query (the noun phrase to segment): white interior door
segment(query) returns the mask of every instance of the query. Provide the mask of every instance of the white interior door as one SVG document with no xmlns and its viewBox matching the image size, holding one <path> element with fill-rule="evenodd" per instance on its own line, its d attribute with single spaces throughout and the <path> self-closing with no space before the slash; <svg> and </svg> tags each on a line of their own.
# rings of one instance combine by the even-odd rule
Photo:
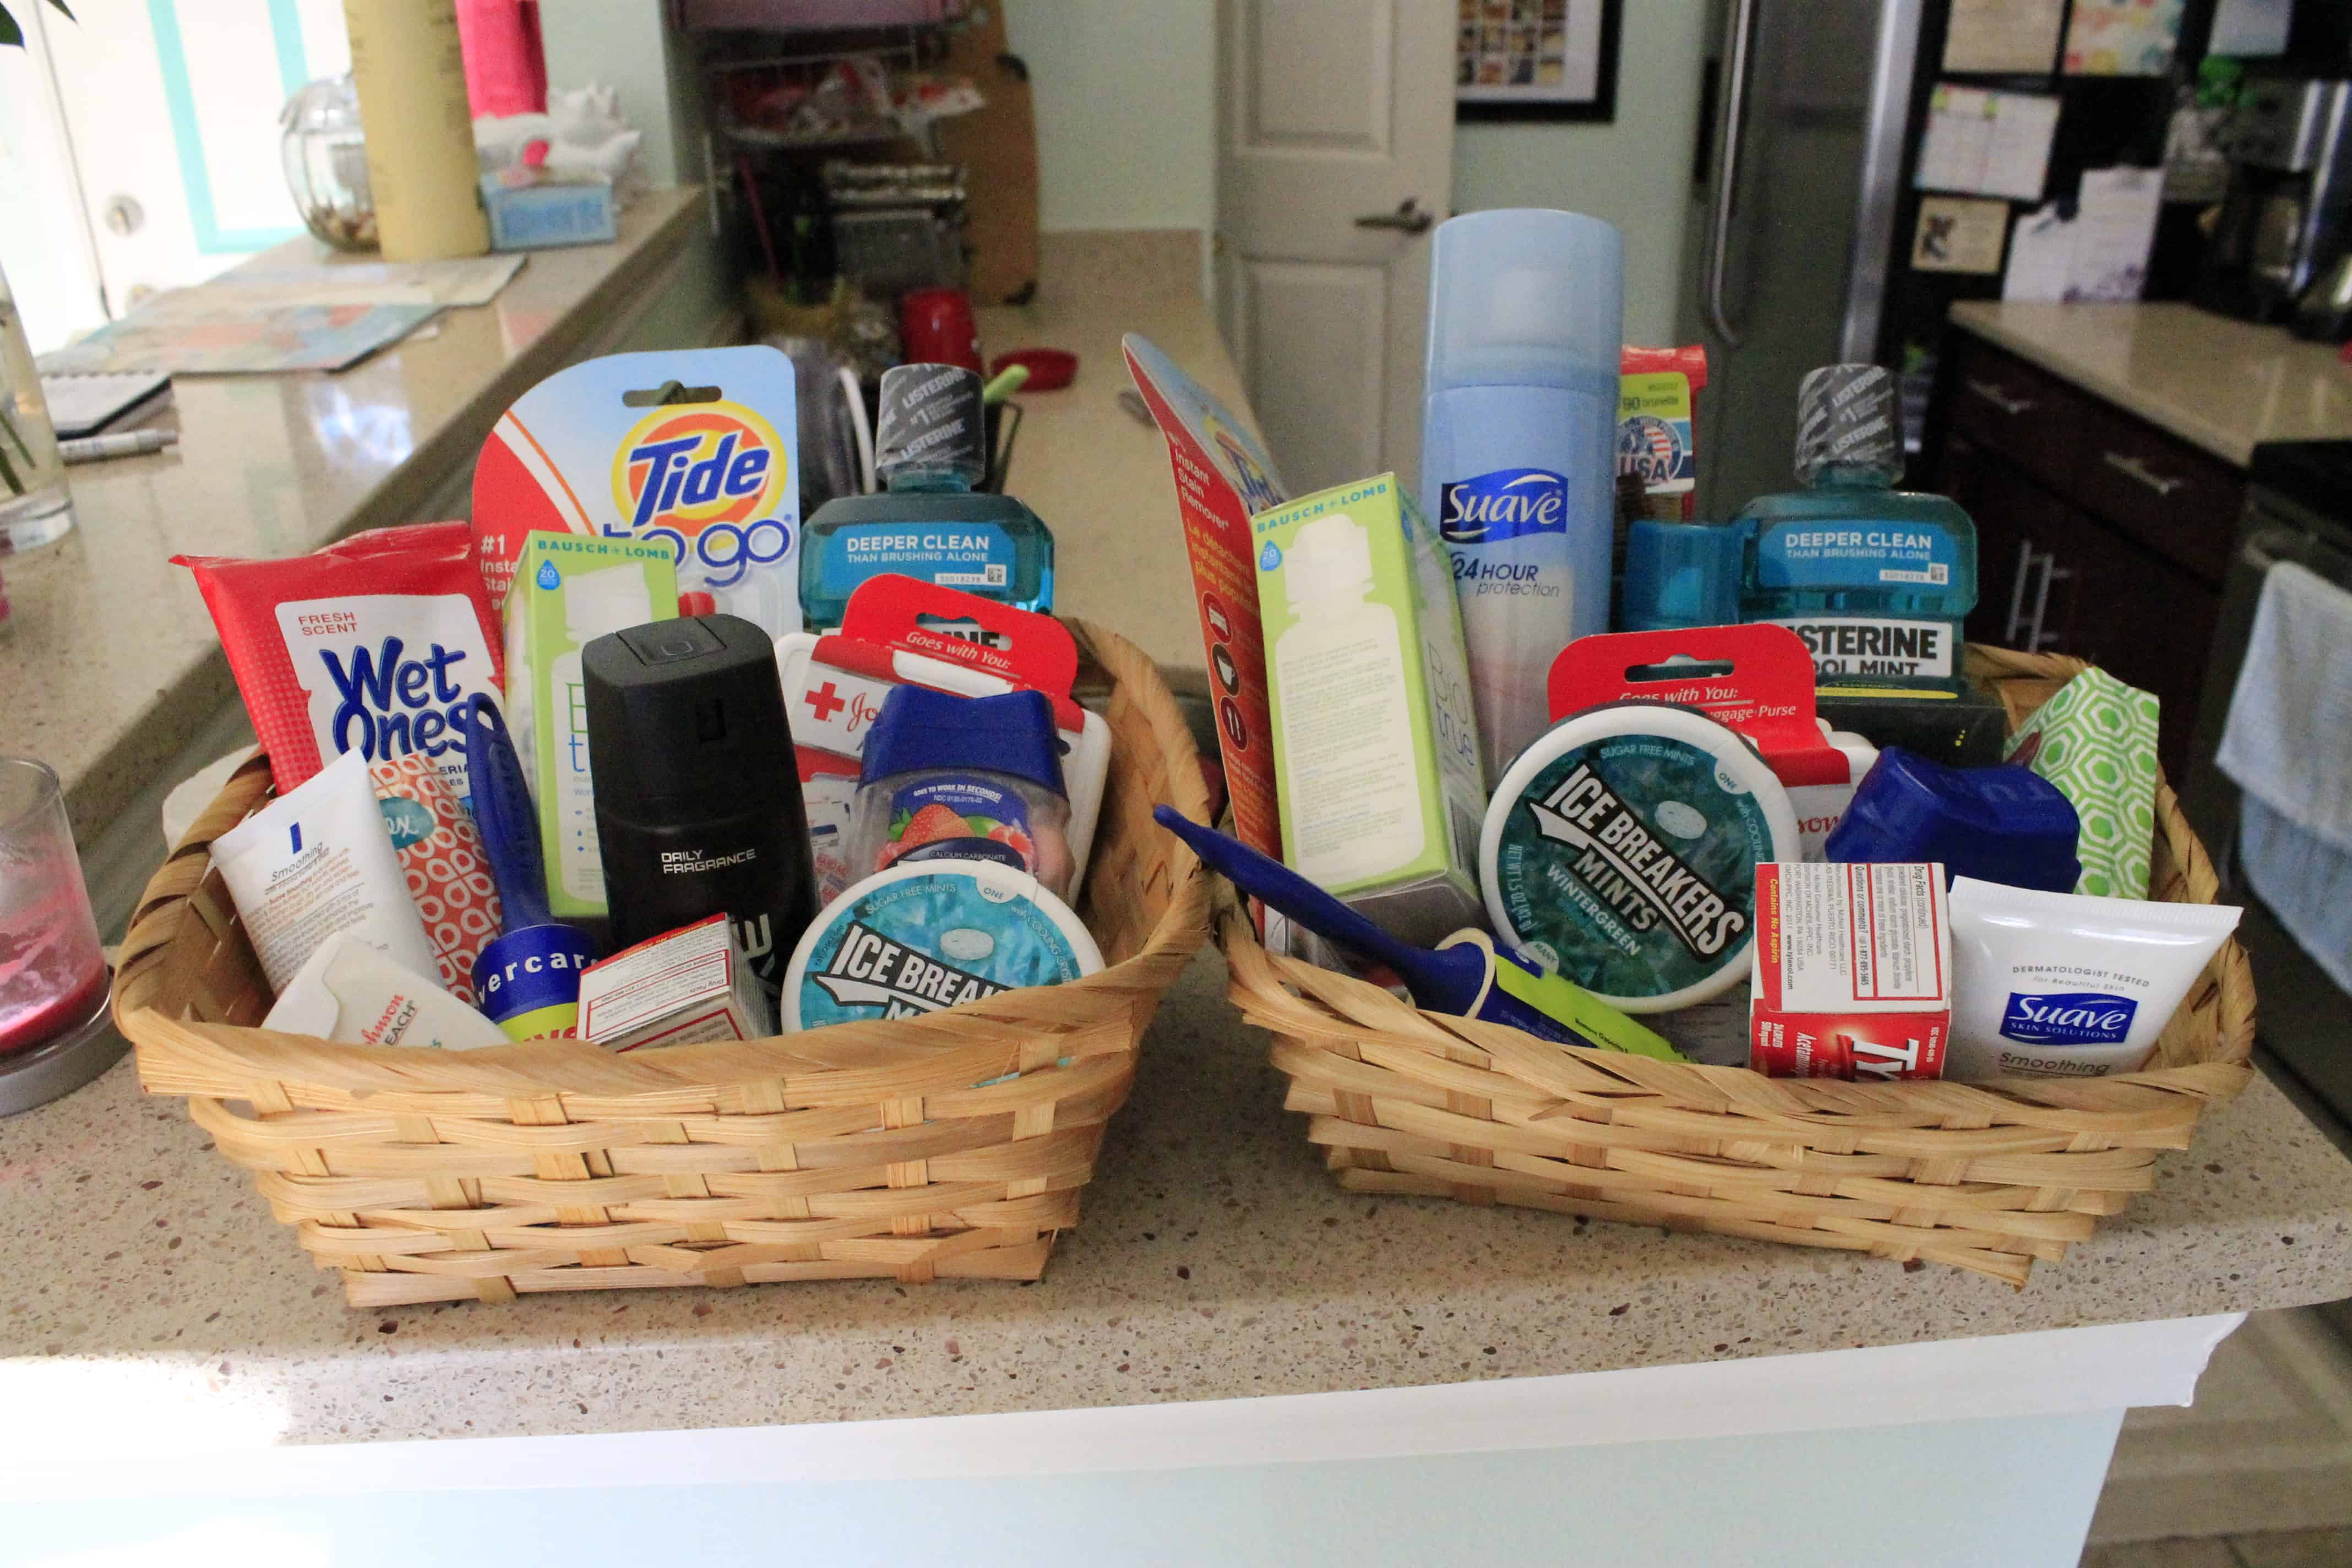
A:
<svg viewBox="0 0 2352 1568">
<path fill-rule="evenodd" d="M 1223 0 L 1220 12 L 1223 84 L 1219 192 L 1220 289 L 1224 328 L 1270 448 L 1296 494 L 1393 468 L 1410 491 L 1416 481 L 1430 245 L 1427 230 L 1451 210 L 1454 7 L 1433 0 Z"/>
<path fill-rule="evenodd" d="M 308 79 L 348 70 L 348 45 L 338 0 L 74 0 L 75 22 L 48 12 L 42 26 L 68 128 L 80 190 L 110 311 L 118 316 L 147 293 L 201 281 L 247 255 L 302 232 L 281 170 L 279 110 L 293 89 Z M 25 20 L 35 5 L 11 6 Z"/>
</svg>

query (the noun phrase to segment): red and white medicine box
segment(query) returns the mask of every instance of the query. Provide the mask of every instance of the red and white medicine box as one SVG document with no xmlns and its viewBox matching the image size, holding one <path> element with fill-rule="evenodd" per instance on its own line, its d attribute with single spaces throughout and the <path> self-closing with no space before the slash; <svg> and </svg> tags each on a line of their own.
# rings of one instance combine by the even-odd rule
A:
<svg viewBox="0 0 2352 1568">
<path fill-rule="evenodd" d="M 709 1041 L 763 1038 L 773 1032 L 768 999 L 751 971 L 726 915 L 717 914 L 640 942 L 583 971 L 579 980 L 579 1038 L 616 1053 Z"/>
<path fill-rule="evenodd" d="M 1951 1024 L 1950 928 L 1943 866 L 1929 864 L 1767 864 L 1757 867 L 1757 940 L 1753 973 L 1750 1066 L 1769 1076 L 1890 1080 L 1940 1078 Z"/>
</svg>

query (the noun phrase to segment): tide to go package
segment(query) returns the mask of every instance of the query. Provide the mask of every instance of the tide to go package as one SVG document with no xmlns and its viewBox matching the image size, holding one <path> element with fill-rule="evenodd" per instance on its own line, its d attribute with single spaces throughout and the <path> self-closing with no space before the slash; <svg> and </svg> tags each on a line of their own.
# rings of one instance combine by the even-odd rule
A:
<svg viewBox="0 0 2352 1568">
<path fill-rule="evenodd" d="M 1750 1067 L 1769 1076 L 1875 1080 L 1941 1078 L 1951 1028 L 1951 931 L 1943 867 L 1931 864 L 1767 864 L 1757 867 L 1756 893 L 1759 937 L 1755 947 L 1750 1022 Z"/>
</svg>

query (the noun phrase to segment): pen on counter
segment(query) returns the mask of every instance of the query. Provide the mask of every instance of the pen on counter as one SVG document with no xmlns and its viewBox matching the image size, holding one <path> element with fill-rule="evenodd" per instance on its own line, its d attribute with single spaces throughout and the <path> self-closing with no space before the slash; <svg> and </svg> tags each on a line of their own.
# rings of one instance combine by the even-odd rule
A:
<svg viewBox="0 0 2352 1568">
<path fill-rule="evenodd" d="M 59 441 L 58 447 L 63 463 L 73 464 L 151 453 L 178 442 L 179 434 L 176 430 L 147 429 Z"/>
</svg>

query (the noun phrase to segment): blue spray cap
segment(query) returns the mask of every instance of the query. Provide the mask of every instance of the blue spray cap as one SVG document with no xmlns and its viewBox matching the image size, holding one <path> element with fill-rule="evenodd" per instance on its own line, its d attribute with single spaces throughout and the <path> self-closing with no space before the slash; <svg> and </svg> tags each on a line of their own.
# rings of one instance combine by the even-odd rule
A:
<svg viewBox="0 0 2352 1568">
<path fill-rule="evenodd" d="M 1736 526 L 1635 519 L 1629 527 L 1618 631 L 1684 629 L 1732 624 L 1740 621 L 1738 600 L 1744 533 Z"/>
<path fill-rule="evenodd" d="M 1585 386 L 1599 371 L 1614 389 L 1621 358 L 1623 249 L 1620 231 L 1605 221 L 1580 214 L 1543 209 L 1498 209 L 1454 216 L 1435 229 L 1424 393 L 1476 385 Z"/>
<path fill-rule="evenodd" d="M 1898 747 L 1886 747 L 1858 785 L 1845 815 L 1825 841 L 1824 853 L 1830 862 L 1943 863 L 1948 883 L 1958 876 L 2045 891 L 2072 892 L 2082 873 L 2076 856 L 2080 823 L 2075 808 L 2056 786 L 2021 764 L 1957 770 Z"/>
<path fill-rule="evenodd" d="M 1052 702 L 1042 691 L 1018 691 L 986 697 L 967 697 L 919 686 L 902 685 L 890 691 L 866 742 L 861 761 L 861 784 L 911 771 L 969 768 L 991 770 L 1029 781 L 1061 795 L 1066 793 Z"/>
</svg>

